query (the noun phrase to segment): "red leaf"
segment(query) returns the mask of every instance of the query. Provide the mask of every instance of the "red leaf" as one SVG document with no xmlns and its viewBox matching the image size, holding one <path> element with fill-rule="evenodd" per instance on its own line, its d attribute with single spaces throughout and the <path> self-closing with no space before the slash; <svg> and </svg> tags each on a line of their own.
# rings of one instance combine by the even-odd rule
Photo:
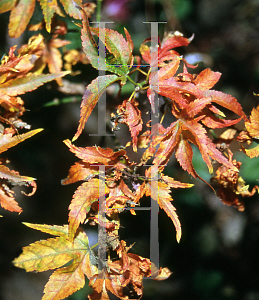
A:
<svg viewBox="0 0 259 300">
<path fill-rule="evenodd" d="M 206 69 L 199 73 L 193 82 L 202 90 L 207 90 L 212 88 L 218 81 L 220 79 L 221 73 L 217 72 L 214 72 L 209 69 Z"/>
<path fill-rule="evenodd" d="M 245 120 L 247 120 L 247 118 L 241 106 L 237 100 L 233 97 L 231 95 L 227 94 L 218 91 L 212 90 L 208 90 L 210 91 L 205 91 L 204 94 L 205 97 L 211 97 L 212 101 L 224 107 L 233 112 L 239 116 L 240 116 Z"/>
<path fill-rule="evenodd" d="M 122 119 L 118 122 L 127 124 L 131 133 L 132 138 L 133 150 L 137 153 L 137 149 L 138 135 L 142 129 L 142 126 L 143 122 L 141 116 L 141 112 L 138 108 L 138 103 L 133 99 L 129 100 L 131 101 L 125 100 L 124 100 L 117 110 L 117 113 Z"/>
<path fill-rule="evenodd" d="M 71 152 L 75 154 L 78 158 L 82 159 L 84 162 L 92 164 L 96 163 L 101 163 L 107 165 L 111 164 L 111 162 L 118 160 L 119 156 L 123 156 L 127 153 L 126 152 L 125 150 L 121 150 L 116 152 L 113 152 L 113 150 L 109 148 L 104 149 L 100 147 L 94 146 L 96 147 L 87 147 L 83 148 L 81 147 L 77 147 L 70 142 L 69 140 L 65 140 L 64 142 L 69 148 Z"/>
</svg>

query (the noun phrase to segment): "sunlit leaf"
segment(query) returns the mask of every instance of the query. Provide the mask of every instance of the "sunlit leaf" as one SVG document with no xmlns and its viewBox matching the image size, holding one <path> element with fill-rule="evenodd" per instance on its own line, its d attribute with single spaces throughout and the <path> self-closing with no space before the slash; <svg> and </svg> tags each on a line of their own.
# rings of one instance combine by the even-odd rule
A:
<svg viewBox="0 0 259 300">
<path fill-rule="evenodd" d="M 109 148 L 104 149 L 100 147 L 94 146 L 96 147 L 84 147 L 86 148 L 81 147 L 77 147 L 70 142 L 69 140 L 65 140 L 64 143 L 68 146 L 70 151 L 74 153 L 77 157 L 83 160 L 84 162 L 92 164 L 97 163 L 95 164 L 101 163 L 107 165 L 117 160 L 121 156 L 125 155 L 127 151 L 123 150 L 120 150 L 116 152 Z"/>
<path fill-rule="evenodd" d="M 99 200 L 99 197 L 103 197 L 105 194 L 105 190 L 100 192 L 99 187 L 99 179 L 93 179 L 88 182 L 84 182 L 83 184 L 78 187 L 73 196 L 73 198 L 69 207 L 70 212 L 69 213 L 69 237 L 72 241 L 77 230 L 79 225 L 84 222 L 89 211 L 93 203 Z"/>
<path fill-rule="evenodd" d="M 17 258 L 13 262 L 15 266 L 25 269 L 27 271 L 34 271 L 41 272 L 58 268 L 50 277 L 48 282 L 45 286 L 43 299 L 55 299 L 57 300 L 65 298 L 84 286 L 85 282 L 84 276 L 92 277 L 96 274 L 97 270 L 96 266 L 92 262 L 93 253 L 89 246 L 87 235 L 80 229 L 72 243 L 68 239 L 68 227 L 65 225 L 62 230 L 62 226 L 54 226 L 26 223 L 27 226 L 49 233 L 60 236 L 55 238 L 50 238 L 46 240 L 41 240 L 23 248 L 22 254 Z M 68 266 L 62 267 L 62 266 L 69 264 Z"/>
<path fill-rule="evenodd" d="M 93 109 L 96 105 L 99 99 L 109 85 L 116 81 L 121 79 L 116 75 L 107 75 L 103 76 L 100 76 L 93 80 L 87 87 L 85 92 L 83 96 L 83 100 L 81 104 L 81 108 L 79 125 L 76 133 L 72 141 L 75 141 L 80 135 L 85 126 L 85 124 L 87 121 Z"/>
<path fill-rule="evenodd" d="M 34 90 L 45 83 L 64 76 L 70 73 L 69 71 L 65 71 L 57 74 L 46 74 L 36 75 L 31 73 L 21 78 L 17 78 L 4 84 L 0 85 L 0 95 L 4 95 L 6 94 L 10 96 L 14 96 L 26 93 L 26 92 Z"/>
</svg>

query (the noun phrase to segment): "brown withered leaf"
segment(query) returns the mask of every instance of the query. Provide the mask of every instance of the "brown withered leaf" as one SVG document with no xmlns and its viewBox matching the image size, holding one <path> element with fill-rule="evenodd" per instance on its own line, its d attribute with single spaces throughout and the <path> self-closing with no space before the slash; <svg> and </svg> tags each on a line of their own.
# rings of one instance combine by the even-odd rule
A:
<svg viewBox="0 0 259 300">
<path fill-rule="evenodd" d="M 104 275 L 102 272 L 99 276 L 95 275 L 95 277 L 91 279 L 89 285 L 95 290 L 88 298 L 92 300 L 110 299 L 108 292 L 110 292 L 116 296 L 120 299 L 124 300 L 129 299 L 127 295 L 125 295 L 125 287 L 129 288 L 137 294 L 138 299 L 142 297 L 143 293 L 143 277 L 151 277 L 151 261 L 148 259 L 128 252 L 131 247 L 126 247 L 126 241 L 121 241 L 119 246 L 116 250 L 120 259 L 115 261 L 107 260 L 107 269 Z M 167 268 L 163 269 L 161 268 L 157 275 L 154 279 L 161 280 L 168 278 L 170 272 Z M 160 275 L 164 278 L 158 276 Z"/>
<path fill-rule="evenodd" d="M 245 208 L 243 200 L 239 197 L 249 197 L 253 196 L 258 189 L 258 186 L 254 186 L 251 192 L 249 190 L 249 185 L 246 185 L 245 182 L 241 176 L 239 176 L 239 172 L 232 169 L 230 169 L 225 166 L 220 166 L 217 170 L 215 176 L 211 178 L 211 182 L 216 182 L 218 186 L 217 196 L 220 198 L 223 203 L 227 205 L 231 205 L 235 207 L 240 211 L 244 211 Z M 233 160 L 233 154 L 229 148 L 228 151 L 228 158 L 232 163 L 239 171 L 242 163 L 235 160 Z"/>
<path fill-rule="evenodd" d="M 64 66 L 65 70 L 70 71 L 72 76 L 78 74 L 78 72 L 72 72 L 72 66 L 76 65 L 78 63 L 88 64 L 90 63 L 85 54 L 83 51 L 76 50 L 74 49 L 70 49 L 64 56 L 64 62 L 65 60 Z"/>
<path fill-rule="evenodd" d="M 137 151 L 138 135 L 142 129 L 142 126 L 143 122 L 141 116 L 141 112 L 138 108 L 138 102 L 137 102 L 133 99 L 129 100 L 131 101 L 125 100 L 124 100 L 122 104 L 118 106 L 117 113 L 119 118 L 119 123 L 123 123 L 127 124 L 131 133 L 133 149 L 136 153 Z"/>
<path fill-rule="evenodd" d="M 47 64 L 48 66 L 49 72 L 52 74 L 57 74 L 61 72 L 63 64 L 62 55 L 58 48 L 62 47 L 71 43 L 72 42 L 56 38 L 47 42 L 45 47 L 43 50 L 43 54 L 42 58 L 43 64 Z M 61 78 L 57 78 L 56 80 L 59 85 L 62 85 L 62 80 Z"/>
<path fill-rule="evenodd" d="M 10 48 L 9 55 L 4 56 L 1 62 L 0 71 L 0 105 L 3 106 L 5 111 L 2 116 L 8 124 L 9 123 L 21 116 L 25 110 L 22 99 L 17 96 L 25 93 L 34 90 L 45 83 L 64 76 L 70 72 L 60 72 L 56 74 L 46 74 L 32 73 L 34 59 L 38 60 L 39 57 L 42 53 L 43 42 L 41 36 L 36 36 L 35 39 L 31 38 L 28 45 L 24 45 L 20 50 L 18 57 L 14 54 L 15 47 Z M 8 121 L 9 118 L 15 118 L 11 121 Z"/>
</svg>

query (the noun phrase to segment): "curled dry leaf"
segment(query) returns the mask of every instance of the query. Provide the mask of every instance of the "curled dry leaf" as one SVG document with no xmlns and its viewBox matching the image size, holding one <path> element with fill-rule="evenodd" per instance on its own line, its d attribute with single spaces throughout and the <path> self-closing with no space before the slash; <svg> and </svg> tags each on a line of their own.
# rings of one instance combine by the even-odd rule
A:
<svg viewBox="0 0 259 300">
<path fill-rule="evenodd" d="M 250 197 L 254 195 L 259 188 L 258 186 L 254 186 L 251 192 L 249 190 L 249 185 L 246 185 L 245 182 L 241 176 L 239 176 L 239 172 L 232 169 L 230 169 L 225 166 L 220 166 L 216 172 L 216 176 L 212 177 L 210 181 L 218 183 L 218 189 L 217 194 L 223 203 L 227 205 L 231 205 L 235 207 L 240 211 L 244 211 L 245 208 L 243 200 L 239 197 Z M 235 160 L 233 160 L 233 154 L 228 148 L 229 159 L 238 170 L 240 169 L 242 163 Z"/>
<path fill-rule="evenodd" d="M 241 143 L 246 141 L 249 145 L 251 143 L 253 139 L 259 139 L 259 124 L 258 120 L 259 116 L 259 106 L 256 107 L 258 108 L 253 108 L 252 113 L 251 111 L 250 119 L 245 122 L 245 125 L 247 132 L 241 132 L 238 137 L 238 139 Z M 256 147 L 249 149 L 245 149 L 241 144 L 241 148 L 244 153 L 251 158 L 258 157 L 259 155 L 259 145 L 255 146 Z"/>
<path fill-rule="evenodd" d="M 23 176 L 19 175 L 19 173 L 15 171 L 11 170 L 7 167 L 0 163 L 0 178 L 2 179 L 0 185 L 0 205 L 5 209 L 10 211 L 14 211 L 19 213 L 23 212 L 15 200 L 14 196 L 14 192 L 8 187 L 8 184 L 11 184 L 11 186 L 17 185 L 22 186 L 32 186 L 33 188 L 32 192 L 28 194 L 23 193 L 28 196 L 30 196 L 34 194 L 36 190 L 36 186 L 35 179 L 31 177 Z M 24 134 L 16 136 L 12 136 L 12 134 L 0 134 L 0 153 L 1 153 L 23 141 L 26 139 L 31 137 L 41 131 L 43 129 L 36 129 L 38 130 L 33 130 Z"/>
</svg>

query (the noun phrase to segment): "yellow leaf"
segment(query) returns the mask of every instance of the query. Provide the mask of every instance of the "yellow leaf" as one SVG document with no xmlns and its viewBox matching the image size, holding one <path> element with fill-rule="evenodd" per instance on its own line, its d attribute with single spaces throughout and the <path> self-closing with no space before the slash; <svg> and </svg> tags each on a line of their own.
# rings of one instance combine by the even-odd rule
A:
<svg viewBox="0 0 259 300">
<path fill-rule="evenodd" d="M 40 128 L 38 129 L 32 130 L 26 133 L 20 135 L 12 136 L 12 134 L 0 134 L 0 153 L 1 153 L 14 146 L 28 138 L 29 138 L 43 130 L 44 129 Z"/>
<path fill-rule="evenodd" d="M 10 16 L 10 21 L 8 26 L 9 28 L 9 33 L 10 37 L 15 38 L 19 37 L 21 34 L 26 28 L 31 18 L 34 11 L 35 5 L 35 0 L 20 0 L 16 6 L 12 9 Z"/>
<path fill-rule="evenodd" d="M 246 122 L 245 121 L 245 126 L 250 136 L 254 138 L 258 138 L 259 140 L 259 106 L 255 109 L 254 107 L 251 113 L 250 120 Z"/>
</svg>

